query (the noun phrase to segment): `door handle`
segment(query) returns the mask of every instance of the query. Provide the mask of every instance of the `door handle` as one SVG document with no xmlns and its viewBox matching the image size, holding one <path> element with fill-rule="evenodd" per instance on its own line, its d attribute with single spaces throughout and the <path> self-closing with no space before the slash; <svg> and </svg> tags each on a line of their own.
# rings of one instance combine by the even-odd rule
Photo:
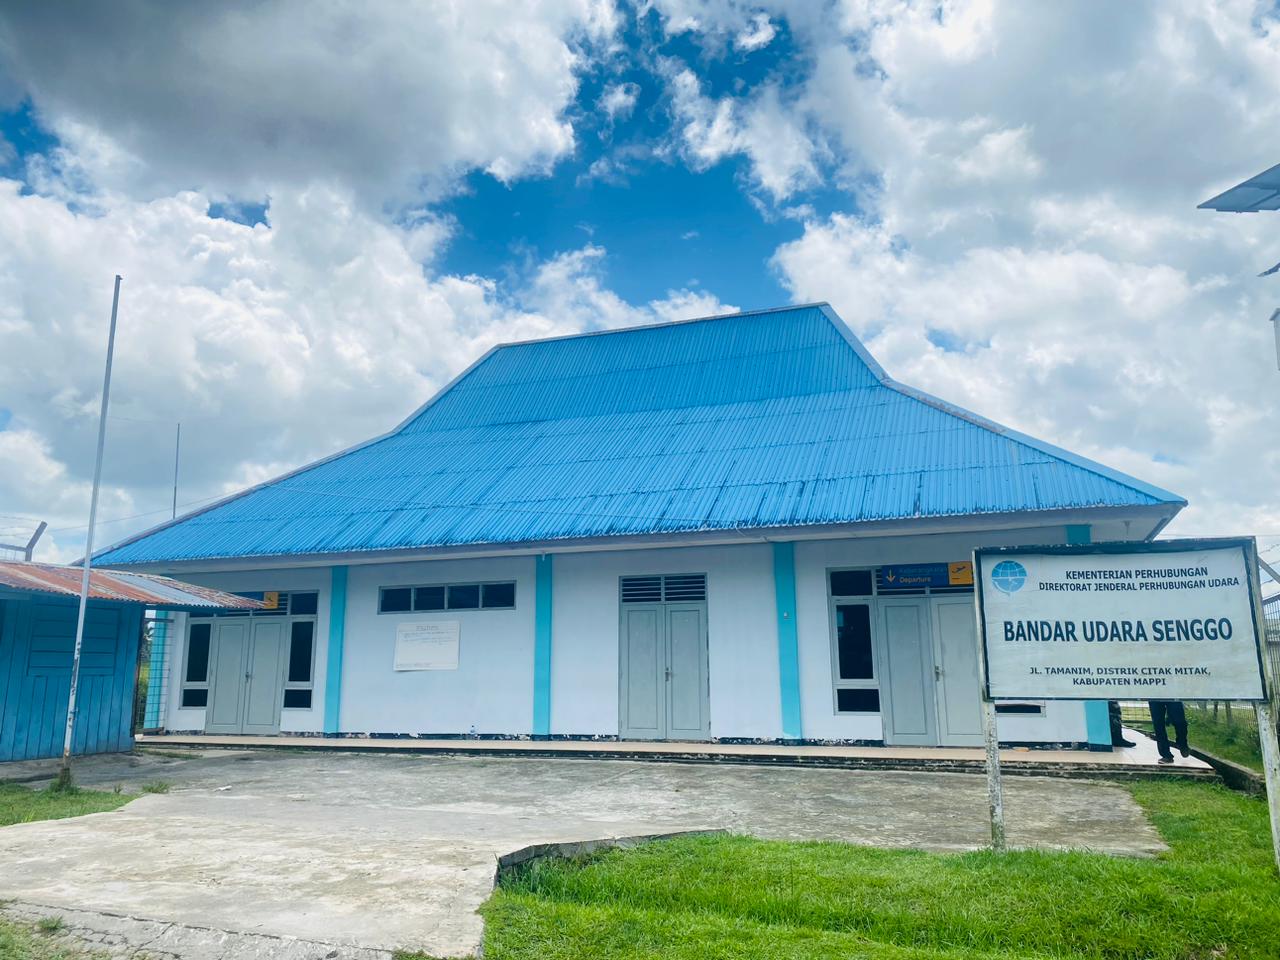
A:
<svg viewBox="0 0 1280 960">
<path fill-rule="evenodd" d="M 934 670 L 935 676 L 935 680 L 940 681 L 943 676 L 943 672 L 941 668 L 935 665 Z"/>
<path fill-rule="evenodd" d="M 669 667 L 665 669 L 665 680 L 670 683 L 672 676 L 672 672 Z"/>
</svg>

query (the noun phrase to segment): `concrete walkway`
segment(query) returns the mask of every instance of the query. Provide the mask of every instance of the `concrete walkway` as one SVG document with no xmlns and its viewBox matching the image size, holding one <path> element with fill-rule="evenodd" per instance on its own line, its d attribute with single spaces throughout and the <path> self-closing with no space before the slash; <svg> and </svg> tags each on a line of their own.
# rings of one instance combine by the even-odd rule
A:
<svg viewBox="0 0 1280 960">
<path fill-rule="evenodd" d="M 414 753 L 459 756 L 576 757 L 595 759 L 634 759 L 685 762 L 767 763 L 790 766 L 824 766 L 850 769 L 979 772 L 985 770 L 985 752 L 979 747 L 854 746 L 834 744 L 736 743 L 664 741 L 382 738 L 358 737 L 188 735 L 170 734 L 138 737 L 138 745 L 179 749 L 213 746 L 244 748 L 252 747 L 361 752 Z M 1002 748 L 1002 766 L 1011 774 L 1078 776 L 1164 776 L 1172 769 L 1157 764 L 1158 754 L 1151 739 L 1126 728 L 1127 736 L 1136 746 L 1109 750 Z M 1195 757 L 1177 759 L 1177 774 L 1184 776 L 1215 778 L 1211 766 Z"/>
<path fill-rule="evenodd" d="M 984 781 L 973 775 L 518 758 L 450 758 L 419 755 L 217 750 L 148 757 L 92 758 L 79 762 L 80 783 L 137 787 L 161 779 L 173 785 L 169 794 L 148 794 L 115 812 L 0 828 L 0 897 L 19 900 L 19 909 L 63 909 L 83 929 L 94 929 L 95 914 L 163 940 L 164 954 L 197 958 L 294 955 L 271 938 L 298 938 L 299 956 L 370 957 L 395 948 L 418 949 L 440 957 L 474 953 L 483 931 L 475 909 L 490 895 L 498 856 L 528 845 L 719 828 L 769 838 L 835 840 L 951 851 L 983 846 L 987 832 Z M 1125 789 L 1091 781 L 1019 777 L 1006 782 L 1010 842 L 1055 848 L 1082 847 L 1128 855 L 1152 855 L 1164 846 Z M 117 929 L 121 956 L 129 956 L 128 936 Z"/>
</svg>

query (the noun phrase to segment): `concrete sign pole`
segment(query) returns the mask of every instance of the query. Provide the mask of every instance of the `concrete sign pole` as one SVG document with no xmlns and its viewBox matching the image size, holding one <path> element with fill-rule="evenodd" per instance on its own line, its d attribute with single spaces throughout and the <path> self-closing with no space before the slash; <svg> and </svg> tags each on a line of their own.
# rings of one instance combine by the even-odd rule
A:
<svg viewBox="0 0 1280 960">
<path fill-rule="evenodd" d="M 988 801 L 992 847 L 994 852 L 1004 852 L 1006 844 L 1002 785 L 998 738 L 997 719 L 994 702 L 988 694 L 988 684 L 984 629 L 982 613 L 982 587 L 978 558 L 976 552 L 971 563 L 974 574 L 974 612 L 976 624 L 975 636 L 978 647 L 977 654 L 981 716 L 985 748 Z"/>
<path fill-rule="evenodd" d="M 98 431 L 96 455 L 91 494 L 89 521 L 86 540 L 80 596 L 69 690 L 68 707 L 61 766 L 58 782 L 70 785 L 70 758 L 72 749 L 83 638 L 90 581 L 95 522 L 100 486 L 116 327 L 121 278 L 116 274 L 115 279 Z"/>
</svg>

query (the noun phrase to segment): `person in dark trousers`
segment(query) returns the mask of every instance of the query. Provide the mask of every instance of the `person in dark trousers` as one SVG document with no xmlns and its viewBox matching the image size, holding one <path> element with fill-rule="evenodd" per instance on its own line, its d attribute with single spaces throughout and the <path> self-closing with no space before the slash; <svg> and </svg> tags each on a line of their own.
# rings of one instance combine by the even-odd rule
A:
<svg viewBox="0 0 1280 960">
<path fill-rule="evenodd" d="M 1136 743 L 1125 738 L 1122 724 L 1121 709 L 1118 701 L 1110 700 L 1108 705 L 1111 741 L 1113 747 L 1134 747 Z"/>
<path fill-rule="evenodd" d="M 1166 723 L 1173 724 L 1175 735 L 1175 744 L 1183 757 L 1189 756 L 1188 735 L 1187 722 L 1183 702 L 1174 700 L 1149 700 L 1148 704 L 1153 724 L 1155 736 L 1160 757 L 1159 762 L 1165 764 L 1174 762 L 1166 727 Z"/>
</svg>

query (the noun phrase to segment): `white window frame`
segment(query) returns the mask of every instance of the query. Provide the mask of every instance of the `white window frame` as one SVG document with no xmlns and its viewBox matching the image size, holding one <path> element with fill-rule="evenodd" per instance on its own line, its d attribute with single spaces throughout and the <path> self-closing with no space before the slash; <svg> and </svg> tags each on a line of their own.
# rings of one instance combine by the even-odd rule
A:
<svg viewBox="0 0 1280 960">
<path fill-rule="evenodd" d="M 188 617 L 184 635 L 181 679 L 178 705 L 180 709 L 207 710 L 210 688 L 209 675 L 212 665 L 212 641 L 215 621 L 211 618 L 196 618 Z M 188 665 L 190 661 L 190 645 L 192 629 L 198 626 L 205 626 L 208 630 L 204 681 L 189 681 L 187 677 Z M 203 690 L 205 694 L 205 704 L 201 706 L 187 706 L 185 693 L 189 690 Z"/>
<path fill-rule="evenodd" d="M 285 657 L 283 691 L 281 699 L 281 711 L 308 711 L 315 708 L 315 682 L 318 639 L 318 615 L 307 614 L 287 617 L 288 631 L 288 646 Z M 289 670 L 292 660 L 293 625 L 307 621 L 312 624 L 309 675 L 308 681 L 290 681 Z M 291 690 L 309 690 L 311 695 L 309 704 L 304 707 L 286 706 L 284 694 Z"/>
</svg>

